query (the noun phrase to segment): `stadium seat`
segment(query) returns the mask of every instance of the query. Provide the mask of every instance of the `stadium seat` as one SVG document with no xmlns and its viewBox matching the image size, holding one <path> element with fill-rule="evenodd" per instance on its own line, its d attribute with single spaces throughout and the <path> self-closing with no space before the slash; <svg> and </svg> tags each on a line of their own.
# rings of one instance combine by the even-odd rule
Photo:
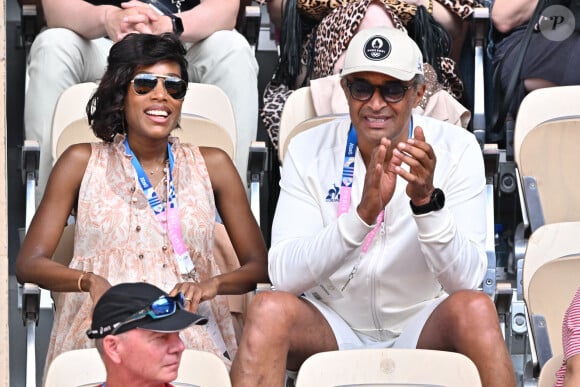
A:
<svg viewBox="0 0 580 387">
<path fill-rule="evenodd" d="M 563 355 L 555 355 L 546 362 L 541 370 L 538 381 L 537 387 L 554 387 L 556 380 L 556 373 L 562 365 Z"/>
<path fill-rule="evenodd" d="M 554 345 L 561 348 L 560 332 L 563 312 L 553 321 L 554 317 L 546 316 L 534 308 L 534 300 L 529 300 L 526 288 L 530 280 L 530 276 L 540 265 L 528 259 L 536 254 L 557 258 L 562 247 L 561 243 L 530 245 L 534 241 L 540 241 L 545 239 L 546 230 L 541 231 L 540 235 L 534 236 L 544 225 L 580 221 L 580 194 L 576 180 L 569 171 L 570 165 L 577 165 L 580 159 L 574 145 L 580 138 L 580 107 L 574 101 L 580 90 L 580 86 L 562 86 L 535 90 L 527 95 L 521 103 L 515 123 L 513 148 L 514 150 L 515 172 L 522 222 L 515 228 L 514 243 L 514 256 L 517 290 L 511 304 L 511 329 L 518 335 L 527 335 L 531 343 L 532 367 L 524 372 L 524 378 L 537 378 L 537 372 L 552 355 L 548 340 Z M 561 307 L 559 300 L 554 302 L 554 307 Z M 540 253 L 536 252 L 540 245 L 543 250 Z M 558 279 L 558 285 L 566 281 Z M 556 288 L 552 287 L 546 292 L 550 292 Z M 544 325 L 552 327 L 544 330 Z M 527 328 L 531 324 L 531 333 Z"/>
<path fill-rule="evenodd" d="M 233 110 L 226 94 L 219 88 L 210 84 L 189 83 L 187 92 L 182 108 L 181 129 L 177 129 L 172 133 L 180 138 L 182 142 L 218 147 L 224 150 L 233 160 L 235 156 L 236 130 Z M 87 82 L 72 86 L 62 93 L 56 105 L 52 128 L 52 154 L 54 161 L 70 145 L 78 142 L 99 141 L 94 135 L 88 124 L 85 111 L 86 103 L 98 85 L 93 82 Z"/>
<path fill-rule="evenodd" d="M 94 347 L 89 349 L 82 349 L 65 352 L 56 357 L 48 369 L 45 382 L 45 387 L 73 387 L 94 386 L 105 381 L 106 377 L 106 370 L 98 352 Z M 225 365 L 219 358 L 212 353 L 187 349 L 183 352 L 177 378 L 172 384 L 176 386 L 223 387 L 231 387 L 229 374 Z"/>
<path fill-rule="evenodd" d="M 431 350 L 407 349 L 363 349 L 334 351 L 318 353 L 308 358 L 299 369 L 295 387 L 346 387 L 350 386 L 397 387 L 407 386 L 426 387 L 442 386 L 451 387 L 477 387 L 482 385 L 475 365 L 470 359 L 463 355 L 457 353 Z"/>
<path fill-rule="evenodd" d="M 570 171 L 570 166 L 580 165 L 580 154 L 576 146 L 580 140 L 580 106 L 576 106 L 575 112 L 567 111 L 562 114 L 538 118 L 537 124 L 531 117 L 520 114 L 516 120 L 515 139 L 514 143 L 516 162 L 521 178 L 523 202 L 532 233 L 543 224 L 559 222 L 580 220 L 580 196 L 576 177 Z M 567 97 L 559 96 L 561 90 L 540 89 L 528 95 L 539 97 L 540 91 L 549 91 L 541 101 L 545 102 L 550 98 L 555 98 L 559 101 L 563 101 Z M 555 112 L 548 106 L 540 107 L 536 106 L 538 110 Z M 526 97 L 522 103 L 520 111 L 528 106 Z M 575 92 L 580 93 L 579 86 Z"/>
<path fill-rule="evenodd" d="M 580 242 L 577 238 L 580 234 L 580 222 L 550 223 L 540 227 L 530 236 L 523 264 L 523 284 L 524 298 L 531 322 L 533 342 L 537 353 L 537 365 L 541 370 L 552 356 L 561 356 L 563 352 L 562 345 L 562 324 L 564 314 L 579 285 L 578 274 L 580 270 Z"/>
<path fill-rule="evenodd" d="M 310 87 L 303 87 L 294 91 L 288 98 L 284 105 L 280 121 L 279 133 L 278 158 L 282 164 L 290 140 L 298 133 L 330 121 L 342 115 L 343 114 L 334 114 L 318 116 L 312 98 L 312 93 Z"/>
</svg>

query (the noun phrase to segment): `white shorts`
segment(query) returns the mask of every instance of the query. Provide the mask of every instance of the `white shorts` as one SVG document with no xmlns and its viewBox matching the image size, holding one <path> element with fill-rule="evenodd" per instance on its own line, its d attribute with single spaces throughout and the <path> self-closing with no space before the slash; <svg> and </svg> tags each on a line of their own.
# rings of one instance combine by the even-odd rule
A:
<svg viewBox="0 0 580 387">
<path fill-rule="evenodd" d="M 357 333 L 345 322 L 339 314 L 325 304 L 321 302 L 303 297 L 302 298 L 309 302 L 317 308 L 331 327 L 340 350 L 363 348 L 416 348 L 420 334 L 427 320 L 433 311 L 441 302 L 447 298 L 447 294 L 433 300 L 411 319 L 399 337 L 386 341 L 379 341 L 369 336 Z"/>
</svg>

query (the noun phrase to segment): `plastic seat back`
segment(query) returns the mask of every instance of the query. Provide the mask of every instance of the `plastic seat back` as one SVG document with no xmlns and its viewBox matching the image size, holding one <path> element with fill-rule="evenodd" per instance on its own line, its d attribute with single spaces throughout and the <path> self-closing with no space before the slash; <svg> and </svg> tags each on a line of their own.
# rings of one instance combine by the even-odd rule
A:
<svg viewBox="0 0 580 387">
<path fill-rule="evenodd" d="M 570 303 L 580 283 L 579 275 L 580 271 L 580 221 L 547 224 L 537 229 L 531 236 L 529 240 L 523 266 L 523 282 L 524 298 L 530 315 L 544 315 L 552 352 L 555 355 L 562 355 L 562 323 L 564 314 Z"/>
<path fill-rule="evenodd" d="M 82 349 L 65 352 L 56 357 L 47 370 L 44 387 L 66 387 L 95 386 L 105 381 L 106 377 L 106 370 L 98 352 L 94 347 L 90 349 Z"/>
<path fill-rule="evenodd" d="M 562 365 L 563 358 L 563 354 L 557 354 L 548 360 L 543 367 L 540 372 L 537 387 L 554 387 L 556 380 L 556 373 Z"/>
<path fill-rule="evenodd" d="M 577 148 L 580 141 L 580 107 L 578 107 L 578 116 L 570 118 L 554 118 L 536 125 L 523 135 L 518 137 L 521 141 L 517 146 L 516 160 L 525 187 L 527 207 L 531 218 L 541 209 L 544 223 L 551 223 L 580 220 L 580 188 L 576 174 L 571 173 L 571 167 L 580 165 L 580 153 Z M 538 201 L 533 200 L 536 194 L 538 195 L 540 209 L 533 205 Z M 526 182 L 526 177 L 533 177 L 535 182 Z M 529 184 L 533 184 L 533 189 L 529 189 Z"/>
<path fill-rule="evenodd" d="M 181 129 L 176 129 L 172 134 L 179 137 L 183 143 L 190 143 L 198 145 L 218 147 L 224 150 L 233 159 L 235 155 L 236 131 L 233 111 L 228 98 L 222 90 L 213 85 L 194 83 L 189 83 L 188 90 L 182 106 Z M 94 81 L 75 85 L 64 91 L 58 100 L 53 119 L 52 136 L 52 154 L 55 161 L 69 145 L 81 142 L 90 142 L 99 141 L 90 128 L 86 116 L 85 108 L 89 99 L 96 89 L 97 85 Z"/>
<path fill-rule="evenodd" d="M 284 105 L 281 117 L 279 130 L 278 157 L 282 164 L 290 140 L 297 134 L 301 132 L 332 120 L 343 115 L 341 114 L 333 114 L 317 116 L 313 101 L 310 87 L 303 87 L 294 91 L 288 98 Z"/>
<path fill-rule="evenodd" d="M 467 386 L 474 387 L 482 386 L 479 375 L 473 362 L 465 356 L 457 353 L 428 350 L 387 348 L 389 349 L 368 349 L 333 351 L 315 354 L 306 360 L 300 368 L 296 382 L 296 387 L 345 387 L 349 386 L 398 387 L 406 386 L 425 387 L 463 387 Z"/>
<path fill-rule="evenodd" d="M 106 371 L 98 351 L 94 348 L 64 352 L 55 358 L 48 369 L 45 382 L 45 387 L 70 387 L 95 386 L 105 381 L 106 377 Z M 184 350 L 182 356 L 177 379 L 172 384 L 176 386 L 225 387 L 231 387 L 231 384 L 228 371 L 224 363 L 214 354 L 207 352 L 192 350 Z"/>
<path fill-rule="evenodd" d="M 580 106 L 577 99 L 580 94 L 580 86 L 560 86 L 558 87 L 553 87 L 538 89 L 530 93 L 523 99 L 519 108 L 515 124 L 514 135 L 514 152 L 517 163 L 517 159 L 523 139 L 532 129 L 541 123 L 556 118 L 572 117 L 580 115 Z"/>
</svg>

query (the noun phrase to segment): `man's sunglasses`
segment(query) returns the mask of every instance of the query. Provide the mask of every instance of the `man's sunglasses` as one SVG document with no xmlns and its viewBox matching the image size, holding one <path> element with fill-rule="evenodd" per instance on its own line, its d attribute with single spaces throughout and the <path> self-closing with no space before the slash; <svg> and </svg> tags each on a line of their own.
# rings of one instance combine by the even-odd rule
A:
<svg viewBox="0 0 580 387">
<path fill-rule="evenodd" d="M 179 306 L 180 309 L 185 309 L 185 297 L 180 291 L 177 295 L 172 297 L 163 295 L 146 307 L 136 312 L 128 317 L 124 320 L 107 326 L 92 330 L 88 330 L 87 334 L 89 338 L 99 338 L 109 334 L 114 335 L 118 332 L 120 328 L 130 323 L 144 319 L 147 317 L 154 319 L 161 319 L 173 315 Z"/>
<path fill-rule="evenodd" d="M 136 75 L 131 81 L 135 92 L 140 95 L 144 95 L 154 90 L 159 79 L 163 80 L 164 87 L 167 93 L 174 99 L 183 99 L 187 90 L 187 83 L 179 77 L 173 76 L 169 76 L 157 74 L 142 73 Z"/>
<path fill-rule="evenodd" d="M 346 82 L 348 89 L 353 99 L 361 101 L 367 101 L 371 99 L 376 89 L 378 89 L 381 96 L 386 103 L 397 103 L 403 99 L 407 90 L 411 88 L 415 84 L 405 85 L 399 82 L 388 82 L 377 86 L 363 80 L 355 79 L 355 80 Z"/>
</svg>

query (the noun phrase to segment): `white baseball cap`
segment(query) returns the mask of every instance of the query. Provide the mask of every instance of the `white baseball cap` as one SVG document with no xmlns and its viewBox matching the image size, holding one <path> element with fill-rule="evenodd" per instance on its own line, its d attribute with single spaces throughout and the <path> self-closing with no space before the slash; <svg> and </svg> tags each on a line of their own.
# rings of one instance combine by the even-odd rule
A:
<svg viewBox="0 0 580 387">
<path fill-rule="evenodd" d="M 423 59 L 419 47 L 405 32 L 391 27 L 375 27 L 360 31 L 353 37 L 347 49 L 344 64 L 341 73 L 341 77 L 354 73 L 367 71 L 381 73 L 403 81 L 409 81 L 417 74 L 423 75 Z"/>
</svg>

